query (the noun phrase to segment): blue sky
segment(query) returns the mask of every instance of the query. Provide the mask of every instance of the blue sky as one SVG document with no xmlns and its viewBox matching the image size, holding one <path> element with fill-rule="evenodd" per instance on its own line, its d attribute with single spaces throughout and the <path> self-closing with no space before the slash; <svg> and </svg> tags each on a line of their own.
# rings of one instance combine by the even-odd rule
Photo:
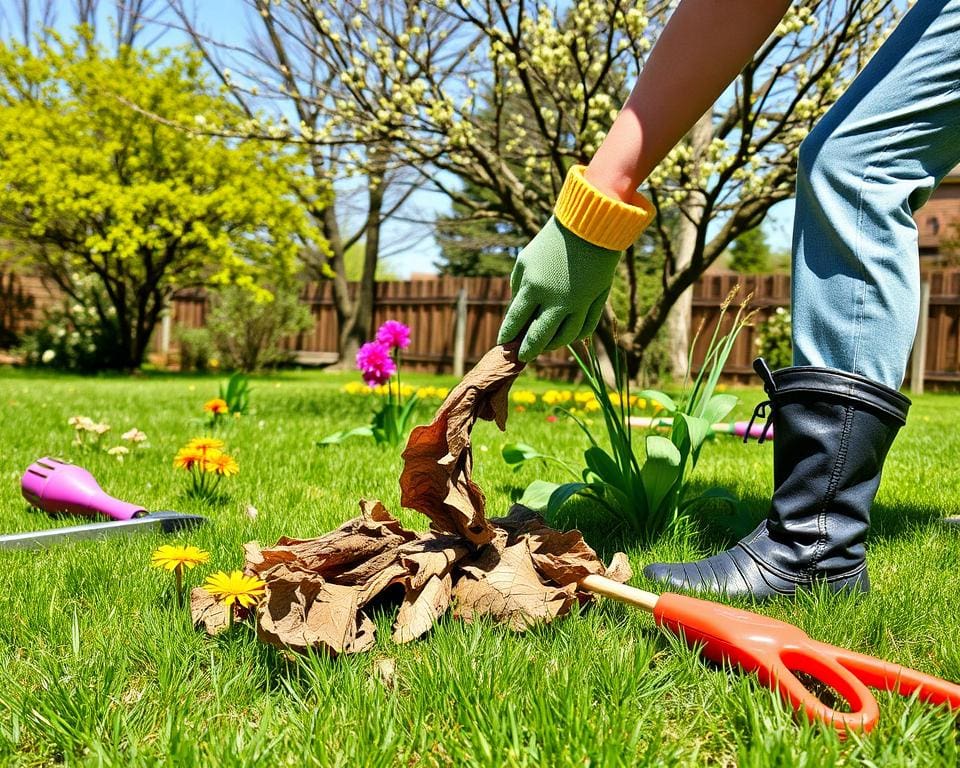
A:
<svg viewBox="0 0 960 768">
<path fill-rule="evenodd" d="M 408 224 L 387 222 L 382 241 L 406 244 L 399 252 L 388 254 L 386 258 L 389 271 L 401 277 L 406 277 L 415 272 L 434 272 L 433 263 L 438 259 L 439 251 L 430 233 L 429 225 L 414 227 Z M 251 12 L 241 0 L 193 0 L 197 11 L 198 27 L 212 38 L 234 46 L 246 47 L 256 29 L 256 20 L 249 18 Z M 775 206 L 767 218 L 763 226 L 773 250 L 788 250 L 790 246 L 794 204 L 792 199 Z M 140 42 L 161 46 L 173 46 L 188 43 L 187 37 L 174 26 L 175 20 L 168 12 L 156 18 L 157 23 L 144 32 Z M 416 210 L 416 217 L 429 219 L 434 215 L 449 211 L 449 202 L 441 194 L 421 192 L 411 198 L 409 209 Z M 73 0 L 58 0 L 55 4 L 56 26 L 65 32 L 74 23 Z M 12 0 L 0 0 L 0 35 L 5 38 L 12 33 L 15 16 L 11 10 Z M 114 2 L 101 2 L 99 27 L 109 36 L 109 19 Z M 166 4 L 161 0 L 155 4 L 159 10 Z"/>
</svg>

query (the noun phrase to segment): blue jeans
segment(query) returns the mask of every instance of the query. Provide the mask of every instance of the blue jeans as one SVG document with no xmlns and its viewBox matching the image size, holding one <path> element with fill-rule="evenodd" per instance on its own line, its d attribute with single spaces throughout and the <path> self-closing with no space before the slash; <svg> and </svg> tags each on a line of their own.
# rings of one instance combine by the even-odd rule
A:
<svg viewBox="0 0 960 768">
<path fill-rule="evenodd" d="M 917 325 L 920 289 L 918 234 L 912 213 L 924 204 L 946 173 L 960 162 L 960 0 L 919 0 L 846 91 L 800 146 L 793 248 L 793 318 L 794 365 L 828 367 L 859 374 L 895 389 L 902 384 Z"/>
</svg>

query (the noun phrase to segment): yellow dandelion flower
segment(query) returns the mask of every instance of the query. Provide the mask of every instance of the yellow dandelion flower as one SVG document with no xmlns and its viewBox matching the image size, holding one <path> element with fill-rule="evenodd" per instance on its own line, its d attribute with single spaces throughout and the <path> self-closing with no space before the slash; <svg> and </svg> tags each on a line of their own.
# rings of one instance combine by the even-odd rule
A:
<svg viewBox="0 0 960 768">
<path fill-rule="evenodd" d="M 186 470 L 190 470 L 199 463 L 202 463 L 205 457 L 205 452 L 198 449 L 187 446 L 179 450 L 174 459 L 173 466 L 176 468 L 181 468 Z"/>
<path fill-rule="evenodd" d="M 445 387 L 435 387 L 435 396 L 441 399 L 445 399 L 449 393 L 449 388 Z"/>
<path fill-rule="evenodd" d="M 220 398 L 215 398 L 206 402 L 203 407 L 203 410 L 215 415 L 221 415 L 226 414 L 230 411 L 228 405 L 224 399 Z"/>
<path fill-rule="evenodd" d="M 591 391 L 579 391 L 574 394 L 574 399 L 576 403 L 583 405 L 595 399 L 595 394 Z"/>
<path fill-rule="evenodd" d="M 595 412 L 600 410 L 601 406 L 599 402 L 595 399 L 593 400 L 587 401 L 584 405 L 585 410 L 588 412 Z"/>
<path fill-rule="evenodd" d="M 239 466 L 235 459 L 229 455 L 217 450 L 208 453 L 203 462 L 203 471 L 223 476 L 233 476 L 239 474 Z"/>
<path fill-rule="evenodd" d="M 175 585 L 178 603 L 182 606 L 184 601 L 184 593 L 183 576 L 184 568 L 191 569 L 200 564 L 208 562 L 209 558 L 209 553 L 194 546 L 172 545 L 163 545 L 153 552 L 150 566 L 164 569 L 173 572 L 175 579 Z"/>
<path fill-rule="evenodd" d="M 239 570 L 234 570 L 228 574 L 222 571 L 210 575 L 202 587 L 226 606 L 230 606 L 236 603 L 243 607 L 250 607 L 256 604 L 265 593 L 265 582 L 255 577 L 248 576 Z"/>
<path fill-rule="evenodd" d="M 515 403 L 523 405 L 532 405 L 536 403 L 537 398 L 534 392 L 527 390 L 519 390 L 511 393 L 511 400 Z"/>
<path fill-rule="evenodd" d="M 198 437 L 190 440 L 187 444 L 187 448 L 202 452 L 206 452 L 214 450 L 222 450 L 225 444 L 222 440 L 210 437 Z"/>
<path fill-rule="evenodd" d="M 184 567 L 191 569 L 198 565 L 208 562 L 209 558 L 209 553 L 195 546 L 167 545 L 162 545 L 152 553 L 151 566 L 168 570 L 173 570 Z"/>
</svg>

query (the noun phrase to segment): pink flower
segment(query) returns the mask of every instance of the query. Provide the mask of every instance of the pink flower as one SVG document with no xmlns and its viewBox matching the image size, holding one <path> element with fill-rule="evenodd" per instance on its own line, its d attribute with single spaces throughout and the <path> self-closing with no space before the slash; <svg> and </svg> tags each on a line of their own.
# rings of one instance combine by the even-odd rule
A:
<svg viewBox="0 0 960 768">
<path fill-rule="evenodd" d="M 390 348 L 406 349 L 410 343 L 410 328 L 401 322 L 393 320 L 388 320 L 381 325 L 377 331 L 376 336 L 376 341 L 386 345 Z"/>
<path fill-rule="evenodd" d="M 396 365 L 390 354 L 390 348 L 385 344 L 378 341 L 366 343 L 359 348 L 356 357 L 356 364 L 368 386 L 373 387 L 385 384 L 396 371 Z"/>
</svg>

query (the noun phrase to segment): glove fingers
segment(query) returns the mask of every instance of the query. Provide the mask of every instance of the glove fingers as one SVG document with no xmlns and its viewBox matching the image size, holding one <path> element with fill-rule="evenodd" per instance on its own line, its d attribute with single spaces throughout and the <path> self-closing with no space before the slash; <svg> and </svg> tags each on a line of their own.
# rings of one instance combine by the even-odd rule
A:
<svg viewBox="0 0 960 768">
<path fill-rule="evenodd" d="M 584 324 L 586 315 L 585 311 L 583 312 L 576 312 L 567 316 L 562 323 L 554 336 L 546 346 L 546 350 L 558 349 L 571 343 L 577 339 L 577 335 L 581 330 Z"/>
<path fill-rule="evenodd" d="M 538 309 L 538 305 L 529 297 L 529 292 L 522 289 L 514 295 L 498 334 L 498 344 L 505 344 L 515 340 L 530 321 Z"/>
<path fill-rule="evenodd" d="M 609 292 L 609 290 L 594 301 L 587 312 L 582 326 L 576 336 L 577 341 L 588 337 L 595 331 L 603 312 Z"/>
<path fill-rule="evenodd" d="M 566 316 L 565 312 L 555 309 L 545 311 L 536 318 L 530 326 L 525 335 L 519 351 L 519 359 L 524 362 L 529 362 L 536 358 L 544 349 L 549 341 L 555 336 L 558 329 Z"/>
<path fill-rule="evenodd" d="M 511 289 L 511 294 L 515 297 L 517 296 L 520 290 L 525 269 L 523 261 L 518 258 L 511 273 L 510 283 Z"/>
</svg>

